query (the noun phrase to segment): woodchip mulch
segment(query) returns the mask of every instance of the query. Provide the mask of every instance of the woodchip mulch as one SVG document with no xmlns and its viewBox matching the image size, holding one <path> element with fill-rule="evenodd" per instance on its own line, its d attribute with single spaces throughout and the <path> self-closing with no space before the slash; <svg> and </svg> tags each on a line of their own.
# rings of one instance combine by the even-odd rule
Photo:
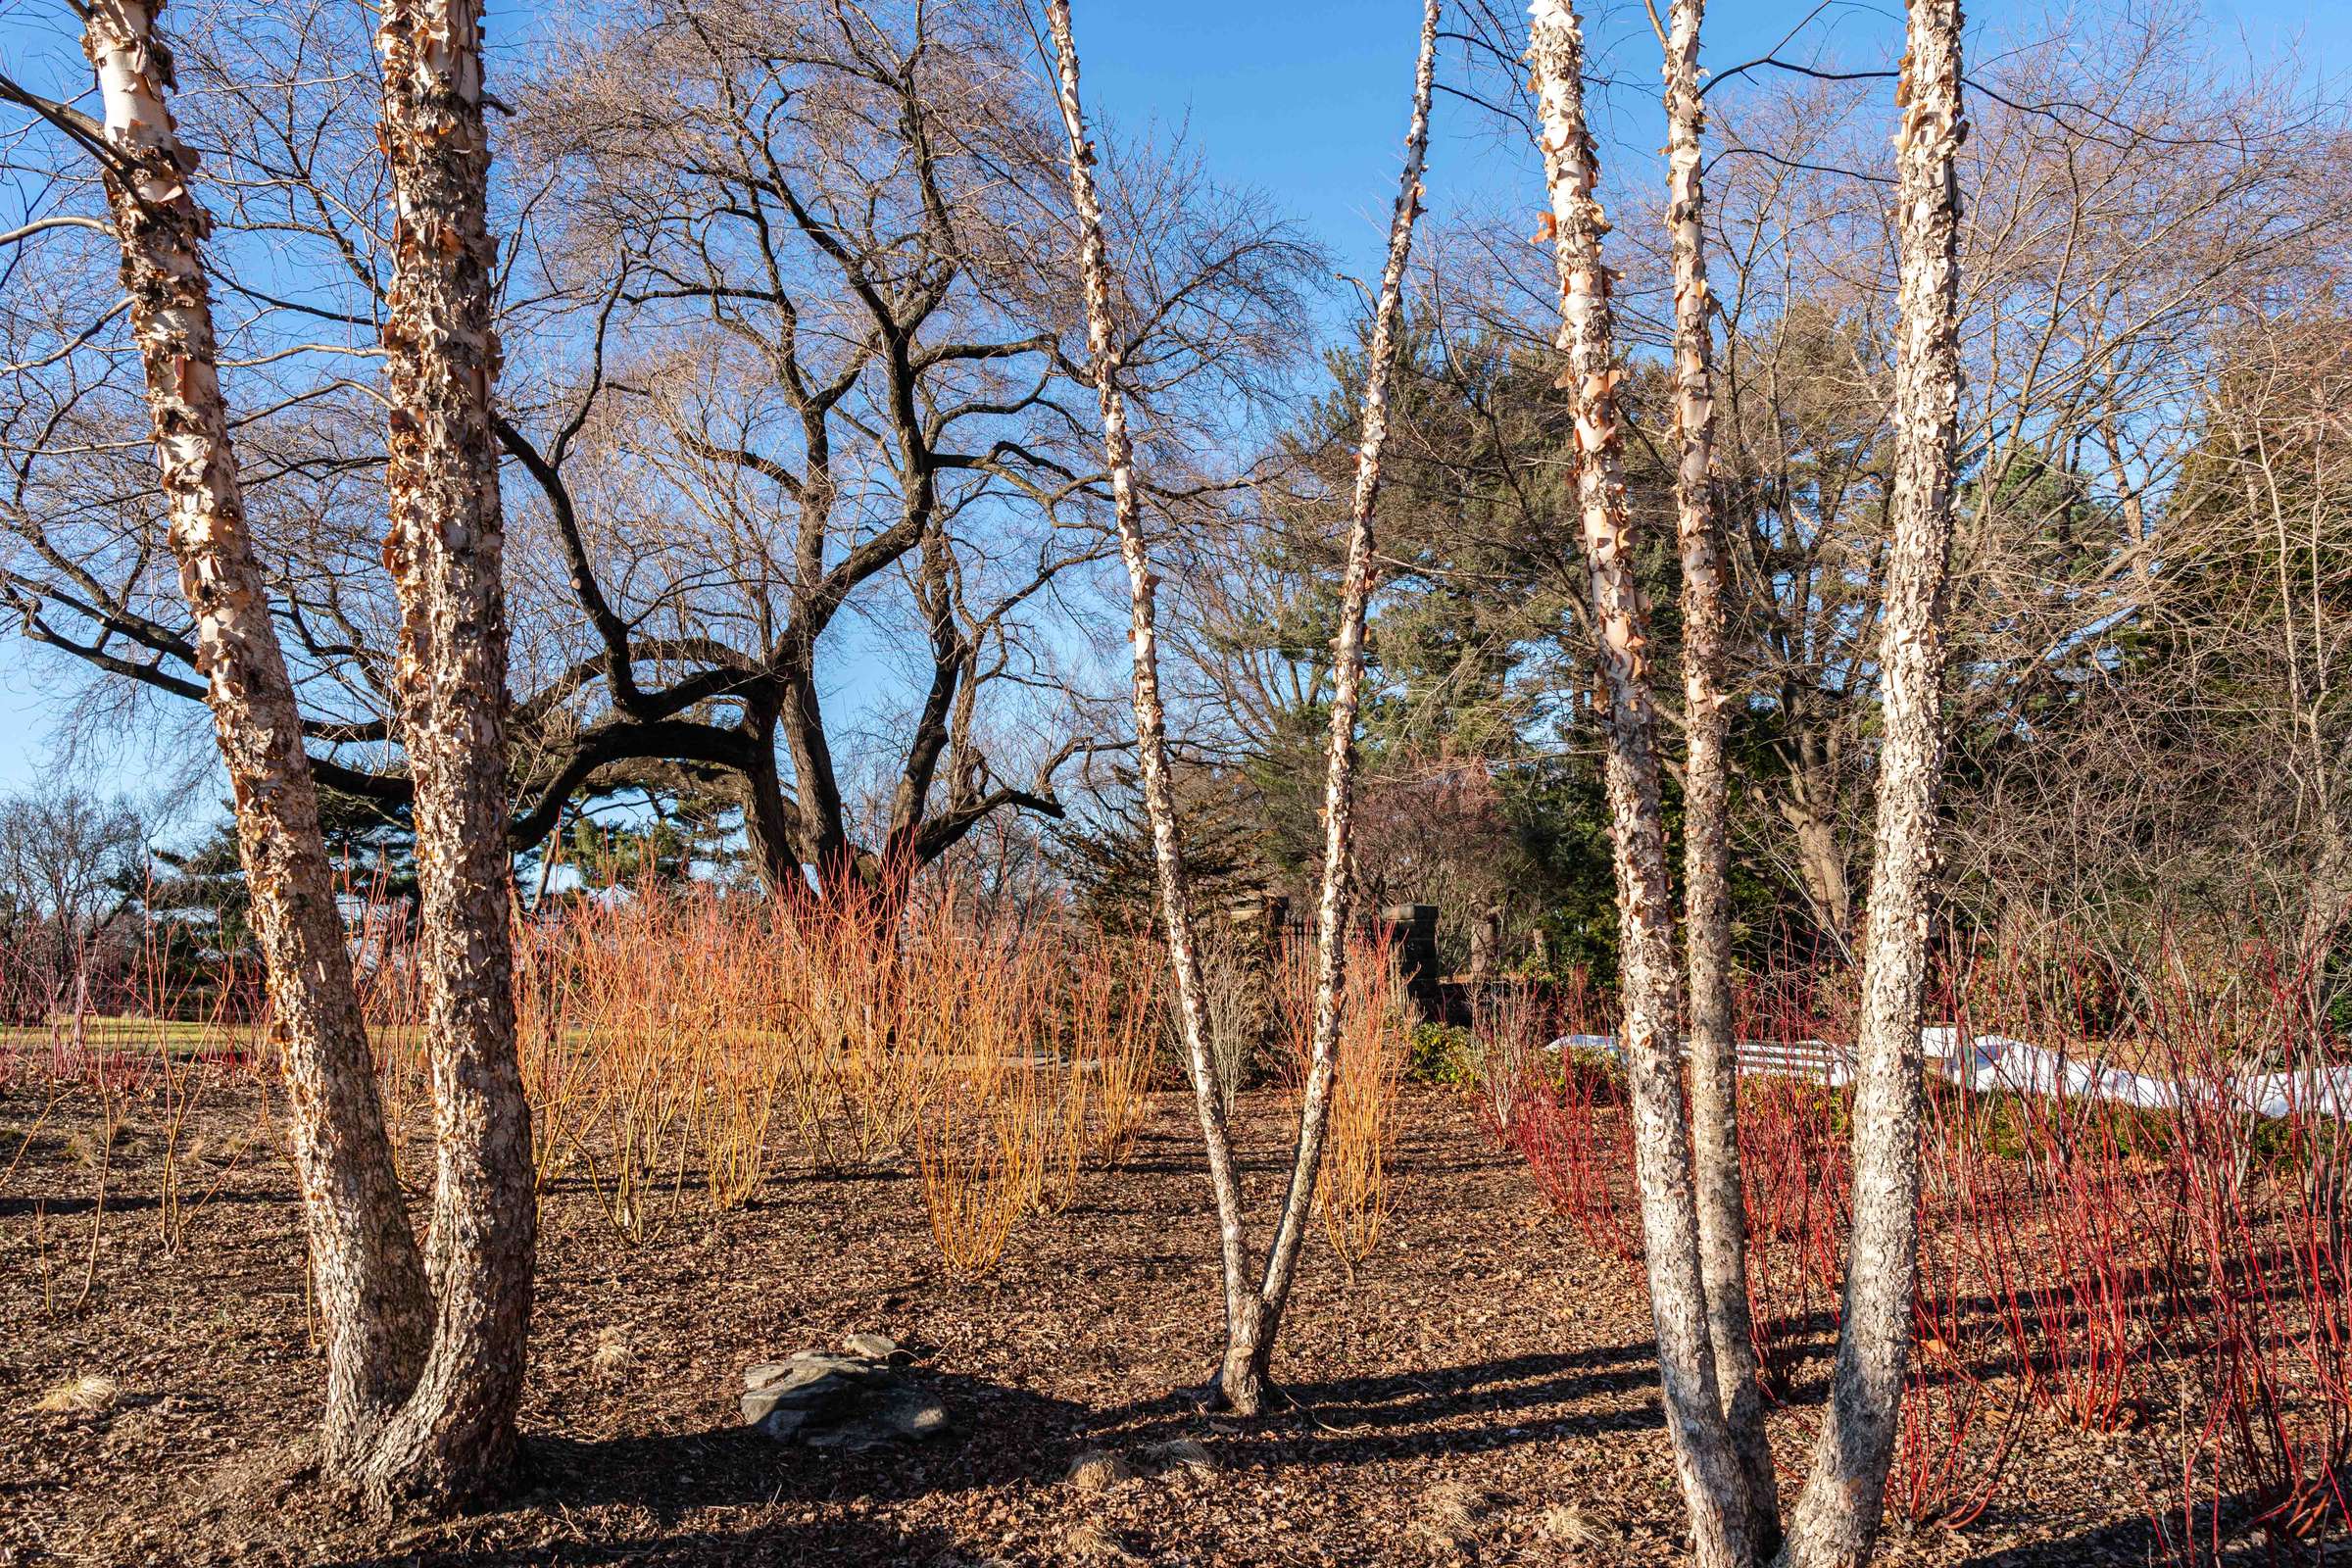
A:
<svg viewBox="0 0 2352 1568">
<path fill-rule="evenodd" d="M 1164 1094 L 1130 1165 L 1092 1178 L 1069 1209 L 1026 1221 L 993 1278 L 954 1281 L 941 1270 L 916 1183 L 906 1171 L 773 1178 L 752 1207 L 713 1218 L 689 1189 L 663 1231 L 640 1245 L 622 1241 L 577 1176 L 547 1196 L 527 1406 L 528 1470 L 503 1506 L 431 1527 L 378 1530 L 337 1511 L 309 1481 L 301 1459 L 319 1396 L 296 1211 L 285 1162 L 257 1127 L 252 1088 L 219 1088 L 194 1126 L 196 1190 L 219 1182 L 174 1251 L 160 1243 L 157 1138 L 134 1123 L 115 1149 L 101 1216 L 85 1107 L 19 1087 L 0 1101 L 0 1564 L 1090 1564 L 1668 1563 L 1682 1559 L 1682 1534 L 1658 1414 L 1645 1299 L 1623 1264 L 1596 1255 L 1545 1210 L 1514 1159 L 1490 1146 L 1460 1102 L 1433 1089 L 1410 1091 L 1383 1246 L 1351 1281 L 1322 1249 L 1311 1253 L 1277 1366 L 1297 1405 L 1251 1422 L 1202 1414 L 1178 1393 L 1209 1372 L 1217 1337 L 1213 1229 L 1184 1096 Z M 2031 1416 L 1993 1505 L 1967 1531 L 1893 1527 L 1883 1560 L 1903 1565 L 2147 1563 L 2172 1417 L 2158 1408 L 2137 1432 L 2088 1437 Z M 922 1348 L 955 1430 L 921 1446 L 852 1454 L 780 1447 L 743 1430 L 734 1409 L 743 1366 L 872 1329 Z M 1253 1197 L 1274 1201 L 1288 1131 L 1271 1095 L 1244 1116 Z M 1819 1348 L 1773 1428 L 1790 1483 L 1801 1471 L 1827 1363 Z M 100 1376 L 80 1411 L 37 1408 L 60 1382 Z"/>
</svg>

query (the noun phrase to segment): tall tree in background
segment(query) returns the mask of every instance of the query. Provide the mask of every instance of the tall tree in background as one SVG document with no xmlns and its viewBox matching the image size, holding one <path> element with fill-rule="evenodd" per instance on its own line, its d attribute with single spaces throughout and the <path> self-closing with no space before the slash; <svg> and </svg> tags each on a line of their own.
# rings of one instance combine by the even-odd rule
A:
<svg viewBox="0 0 2352 1568">
<path fill-rule="evenodd" d="M 1752 1555 L 1744 1471 L 1728 1439 L 1717 1383 L 1691 1186 L 1692 1164 L 1679 1071 L 1679 996 L 1673 906 L 1660 791 L 1656 710 L 1650 684 L 1646 612 L 1635 574 L 1616 388 L 1622 379 L 1601 240 L 1608 226 L 1595 198 L 1599 165 L 1585 107 L 1584 48 L 1579 18 L 1565 0 L 1535 0 L 1528 57 L 1534 69 L 1560 297 L 1562 375 L 1574 415 L 1571 454 L 1592 601 L 1595 656 L 1608 712 L 1607 777 L 1619 907 L 1624 1054 L 1629 1069 L 1645 1253 L 1667 1425 L 1701 1564 L 1742 1564 Z"/>
<path fill-rule="evenodd" d="M 1920 1031 L 1944 744 L 1942 618 L 1950 545 L 1960 386 L 1957 240 L 1960 211 L 1955 157 L 1965 132 L 1960 96 L 1962 13 L 1957 0 L 1912 0 L 1896 106 L 1898 316 L 1893 424 L 1892 542 L 1878 647 L 1882 696 L 1874 852 L 1865 931 L 1854 1102 L 1852 1225 L 1830 1406 L 1789 1529 L 1789 1560 L 1803 1568 L 1862 1563 L 1871 1555 L 1880 1525 L 1908 1351 L 1916 1262 L 1922 1073 Z"/>
<path fill-rule="evenodd" d="M 1387 423 L 1387 394 L 1400 334 L 1402 280 L 1422 190 L 1441 0 L 1426 0 L 1418 49 L 1412 114 L 1366 364 L 1362 417 L 1333 664 L 1325 799 L 1325 853 L 1317 906 L 1316 984 L 1309 1059 L 1292 1175 L 1260 1277 L 1252 1284 L 1243 1200 L 1208 1048 L 1187 878 L 1170 785 L 1154 629 L 1154 579 L 1142 534 L 1119 372 L 1119 356 L 1092 144 L 1085 130 L 1068 0 L 1047 0 L 1080 236 L 1090 347 L 1101 405 L 1116 524 L 1130 582 L 1135 714 L 1143 787 L 1152 829 L 1161 906 L 1177 980 L 1180 1021 L 1197 1095 L 1219 1217 L 1227 1342 L 1215 1387 L 1216 1401 L 1242 1414 L 1255 1413 L 1268 1396 L 1270 1361 L 1311 1215 L 1334 1070 L 1348 911 L 1356 720 L 1362 685 L 1364 625 L 1373 577 L 1372 528 Z"/>
<path fill-rule="evenodd" d="M 196 158 L 179 142 L 166 97 L 173 77 L 148 7 L 107 0 L 85 12 L 84 42 L 106 110 L 103 127 L 64 117 L 100 157 L 143 364 L 173 549 L 198 637 L 287 1071 L 292 1132 L 328 1354 L 323 1467 L 378 1510 L 447 1504 L 493 1484 L 511 1456 L 528 1289 L 532 1217 L 527 1138 L 508 1014 L 503 801 L 484 829 L 443 811 L 427 841 L 445 889 L 457 863 L 487 869 L 498 893 L 496 932 L 452 931 L 447 895 L 428 907 L 436 990 L 465 1004 L 478 1049 L 449 1049 L 464 1030 L 444 1020 L 434 1033 L 439 1150 L 433 1227 L 422 1250 L 410 1228 L 391 1158 L 287 666 L 278 646 L 247 522 L 223 399 L 202 243 L 209 224 L 187 188 Z M 403 210 L 422 268 L 447 268 L 439 227 L 416 220 L 437 201 L 478 206 L 487 164 L 479 111 L 478 40 L 470 14 L 395 11 L 386 15 L 388 59 L 406 62 L 387 94 L 387 138 L 418 138 L 447 172 L 439 193 L 404 188 Z M 470 411 L 486 431 L 489 360 L 485 352 L 440 395 L 395 377 L 395 429 L 429 446 Z M 480 595 L 447 610 L 415 665 L 417 687 L 449 687 L 443 661 L 481 642 Z M 494 775 L 499 766 L 496 682 L 486 708 L 445 728 L 454 753 L 479 748 Z M 471 550 L 481 518 L 433 507 L 405 520 L 435 535 L 434 550 Z M 407 327 L 428 360 L 448 355 L 447 326 L 416 288 Z M 493 498 L 488 612 L 496 624 L 495 503 Z M 494 1301 L 495 1336 L 474 1332 L 481 1301 Z"/>
<path fill-rule="evenodd" d="M 1682 587 L 1685 708 L 1684 846 L 1691 1137 L 1699 1251 L 1718 1392 L 1742 1476 L 1759 1551 L 1770 1551 L 1777 1541 L 1778 1488 L 1765 1431 L 1746 1279 L 1746 1229 L 1737 1126 L 1737 1051 L 1733 1033 L 1729 786 L 1726 757 L 1726 590 L 1721 529 L 1714 510 L 1712 300 L 1706 274 L 1702 141 L 1705 123 L 1698 66 L 1704 0 L 1676 0 L 1669 11 L 1663 70 L 1668 127 L 1668 223 L 1674 277 L 1674 417 L 1679 446 L 1675 495 Z"/>
</svg>

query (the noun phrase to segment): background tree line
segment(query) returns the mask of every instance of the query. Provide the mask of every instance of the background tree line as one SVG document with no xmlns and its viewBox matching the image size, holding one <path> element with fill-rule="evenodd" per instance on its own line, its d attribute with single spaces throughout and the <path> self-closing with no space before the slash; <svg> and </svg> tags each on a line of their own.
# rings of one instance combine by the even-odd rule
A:
<svg viewBox="0 0 2352 1568">
<path fill-rule="evenodd" d="M 1016 18 L 987 5 L 906 13 L 889 48 L 878 12 L 826 5 L 772 7 L 727 26 L 657 5 L 621 11 L 513 85 L 495 202 L 507 367 L 500 409 L 514 633 L 512 842 L 534 855 L 583 809 L 689 799 L 748 874 L 815 894 L 956 852 L 1019 879 L 1068 880 L 1132 904 L 1138 810 L 1106 623 L 1102 479 L 1086 455 L 1083 331 L 1054 222 L 1061 175 Z M 2338 650 L 2345 607 L 2343 123 L 2290 76 L 2216 67 L 2176 7 L 2063 23 L 1986 64 L 1962 182 L 1984 193 L 1963 225 L 1965 400 L 1954 608 L 1959 781 L 1948 803 L 1951 912 L 1975 928 L 2132 945 L 2160 929 L 2258 918 L 2331 976 L 2352 890 Z M 1371 621 L 1359 873 L 1370 898 L 1438 904 L 1450 962 L 1494 945 L 1523 964 L 1615 962 L 1586 619 L 1562 529 L 1544 256 L 1522 211 L 1457 206 L 1434 217 L 1408 279 Z M 1731 556 L 1735 883 L 1743 952 L 1851 954 L 1875 745 L 1875 611 L 1886 547 L 1893 271 L 1867 71 L 1833 79 L 1761 66 L 1709 88 L 1722 469 Z M 1182 792 L 1242 889 L 1303 897 L 1319 842 L 1314 785 L 1362 344 L 1320 349 L 1295 325 L 1326 263 L 1259 198 L 1220 187 L 1183 145 L 1111 140 L 1106 190 L 1154 540 L 1165 543 Z M 188 135 L 218 181 L 212 262 L 237 310 L 226 348 L 251 499 L 321 783 L 399 825 L 413 785 L 387 720 L 393 606 L 369 557 L 382 481 L 368 374 L 390 269 L 359 13 L 322 1 L 295 9 L 218 6 L 177 46 Z M 13 133 L 5 269 L 0 585 L 23 636 L 83 670 L 83 723 L 194 724 L 194 642 L 150 520 L 158 504 L 92 177 L 56 158 L 33 120 Z M 1627 477 L 1663 658 L 1676 652 L 1665 253 L 1656 223 L 1628 219 L 1623 328 L 1633 359 Z M 1497 65 L 1468 48 L 1448 67 L 1463 91 L 1501 101 Z"/>
</svg>

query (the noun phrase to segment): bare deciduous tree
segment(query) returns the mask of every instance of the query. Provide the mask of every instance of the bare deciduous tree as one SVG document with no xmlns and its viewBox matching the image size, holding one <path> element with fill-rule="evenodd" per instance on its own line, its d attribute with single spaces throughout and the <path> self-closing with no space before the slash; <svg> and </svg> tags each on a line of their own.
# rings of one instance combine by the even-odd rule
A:
<svg viewBox="0 0 2352 1568">
<path fill-rule="evenodd" d="M 1713 301 L 1706 274 L 1699 46 L 1705 0 L 1675 0 L 1669 14 L 1664 69 L 1669 190 L 1666 218 L 1673 259 L 1677 532 L 1683 579 L 1683 665 L 1685 696 L 1684 848 L 1691 1137 L 1699 1250 L 1715 1373 L 1728 1430 L 1747 1490 L 1746 1503 L 1760 1553 L 1777 1546 L 1779 1502 L 1773 1459 L 1766 1438 L 1747 1289 L 1745 1206 L 1738 1142 L 1738 1064 L 1732 1004 L 1729 776 L 1724 745 L 1728 723 L 1725 571 L 1714 486 Z"/>
<path fill-rule="evenodd" d="M 755 860 L 778 888 L 821 896 L 930 862 L 995 815 L 1055 816 L 1070 773 L 1114 742 L 1086 625 L 1109 550 L 1078 517 L 1104 482 L 1077 430 L 1076 301 L 1052 286 L 1065 271 L 1058 160 L 1036 121 L 1035 83 L 1011 50 L 1017 6 L 775 0 L 726 20 L 660 2 L 615 9 L 592 37 L 511 87 L 514 159 L 493 196 L 503 328 L 514 347 L 498 425 L 508 453 L 512 843 L 541 842 L 577 792 L 685 783 L 741 808 Z M 214 273 L 238 309 L 224 353 L 267 585 L 321 784 L 405 812 L 418 782 L 393 732 L 401 607 L 374 559 L 385 461 L 373 371 L 395 266 L 368 40 L 347 7 L 229 0 L 181 50 L 193 137 L 220 170 Z M 37 295 L 0 313 L 1 595 L 25 636 L 104 673 L 92 701 L 201 698 L 184 613 L 141 523 L 153 483 L 124 430 L 134 409 L 104 299 L 86 286 L 85 186 L 61 176 L 39 210 L 65 220 L 11 258 Z M 1215 187 L 1182 148 L 1135 147 L 1110 219 L 1131 312 L 1130 368 L 1167 505 L 1215 507 L 1237 478 L 1200 432 L 1272 363 L 1296 353 L 1297 284 L 1312 256 L 1259 201 Z"/>
<path fill-rule="evenodd" d="M 108 0 L 85 13 L 85 44 L 107 112 L 103 126 L 58 115 L 100 160 L 142 359 L 171 529 L 238 818 L 239 836 L 288 1076 L 294 1145 L 329 1352 L 323 1468 L 378 1510 L 445 1506 L 498 1483 L 511 1459 L 527 1322 L 534 1217 L 527 1121 L 514 1051 L 500 714 L 504 701 L 494 468 L 487 407 L 495 369 L 482 217 L 489 155 L 480 111 L 480 34 L 470 8 L 394 7 L 385 14 L 386 139 L 407 155 L 400 194 L 407 254 L 392 397 L 403 507 L 394 537 L 417 574 L 455 564 L 432 589 L 414 579 L 407 723 L 421 732 L 429 819 L 422 828 L 438 1161 L 428 1245 L 417 1248 L 394 1170 L 318 820 L 301 721 L 249 534 L 219 368 L 202 244 L 208 221 L 188 189 L 196 161 L 178 139 L 167 100 L 172 70 L 146 6 Z"/>
<path fill-rule="evenodd" d="M 1372 524 L 1386 426 L 1386 397 L 1401 324 L 1402 281 L 1420 203 L 1441 3 L 1427 0 L 1420 36 L 1411 120 L 1366 365 L 1362 427 L 1350 512 L 1340 621 L 1335 637 L 1325 801 L 1326 846 L 1317 908 L 1316 979 L 1307 1072 L 1291 1178 L 1260 1277 L 1252 1281 L 1242 1192 L 1208 1039 L 1200 970 L 1193 940 L 1191 897 L 1170 784 L 1155 628 L 1155 580 L 1138 511 L 1100 205 L 1093 176 L 1094 151 L 1085 127 L 1068 0 L 1048 0 L 1074 205 L 1080 221 L 1083 281 L 1119 540 L 1130 580 L 1134 709 L 1144 794 L 1152 829 L 1162 917 L 1177 980 L 1180 1023 L 1196 1090 L 1220 1231 L 1226 1344 L 1213 1390 L 1217 1403 L 1252 1415 L 1269 1396 L 1271 1358 L 1312 1213 L 1333 1075 L 1348 925 L 1356 719 L 1362 682 L 1364 621 L 1373 580 Z"/>
</svg>

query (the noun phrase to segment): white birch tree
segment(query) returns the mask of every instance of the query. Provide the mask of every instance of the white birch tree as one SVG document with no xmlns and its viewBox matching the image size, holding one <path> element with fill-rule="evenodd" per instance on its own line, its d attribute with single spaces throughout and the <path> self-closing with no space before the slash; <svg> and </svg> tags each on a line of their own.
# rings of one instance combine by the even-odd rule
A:
<svg viewBox="0 0 2352 1568">
<path fill-rule="evenodd" d="M 1685 722 L 1684 851 L 1689 1016 L 1687 1040 L 1696 1216 L 1710 1344 L 1729 1435 L 1744 1481 L 1758 1551 L 1770 1551 L 1777 1539 L 1778 1495 L 1772 1457 L 1766 1439 L 1746 1279 L 1746 1225 L 1737 1128 L 1737 1056 L 1732 1015 L 1729 774 L 1725 756 L 1727 626 L 1724 552 L 1714 497 L 1712 299 L 1706 272 L 1703 179 L 1704 108 L 1698 76 L 1704 0 L 1674 0 L 1665 34 L 1664 92 L 1668 121 L 1668 206 L 1666 216 L 1673 266 L 1677 534 L 1682 574 Z"/>
<path fill-rule="evenodd" d="M 1966 132 L 1961 104 L 1962 12 L 1957 0 L 1912 0 L 1896 105 L 1898 313 L 1893 425 L 1892 541 L 1878 646 L 1883 735 L 1878 760 L 1876 828 L 1865 928 L 1854 1102 L 1852 1226 L 1829 1412 L 1817 1442 L 1808 1480 L 1790 1517 L 1787 1560 L 1796 1568 L 1830 1568 L 1868 1561 L 1880 1527 L 1908 1353 L 1916 1268 L 1920 1125 L 1924 1096 L 1920 1032 L 1944 745 L 1942 620 L 1951 536 L 1959 398 L 1957 150 Z"/>
<path fill-rule="evenodd" d="M 1244 1200 L 1207 1039 L 1187 875 L 1170 788 L 1154 626 L 1155 585 L 1141 525 L 1119 371 L 1119 349 L 1092 142 L 1085 129 L 1068 0 L 1047 0 L 1080 237 L 1081 270 L 1116 526 L 1130 582 L 1134 708 L 1144 798 L 1151 824 L 1162 917 L 1176 977 L 1180 1025 L 1198 1101 L 1211 1184 L 1218 1207 L 1226 1340 L 1211 1401 L 1242 1414 L 1257 1413 L 1271 1392 L 1270 1362 L 1311 1218 L 1333 1080 L 1349 901 L 1349 840 L 1365 618 L 1373 581 L 1372 529 L 1387 424 L 1387 393 L 1400 330 L 1402 283 L 1422 190 L 1441 0 L 1425 0 L 1412 111 L 1369 347 L 1339 625 L 1335 632 L 1325 802 L 1325 852 L 1317 904 L 1315 994 L 1308 1066 L 1291 1177 L 1262 1267 L 1253 1278 Z"/>
<path fill-rule="evenodd" d="M 1680 1004 L 1673 909 L 1660 794 L 1657 714 L 1650 682 L 1646 613 L 1635 575 L 1616 389 L 1621 380 L 1602 238 L 1609 228 L 1597 199 L 1598 161 L 1586 114 L 1583 28 L 1566 0 L 1535 0 L 1530 40 L 1560 297 L 1562 375 L 1575 419 L 1570 454 L 1591 595 L 1595 652 L 1608 712 L 1606 776 L 1618 899 L 1624 1016 L 1621 1038 L 1629 1072 L 1646 1261 L 1667 1427 L 1701 1564 L 1741 1565 L 1753 1557 L 1744 1481 L 1726 1429 L 1712 1351 L 1693 1195 L 1690 1128 L 1684 1115 L 1679 1068 Z"/>
<path fill-rule="evenodd" d="M 1943 747 L 1939 626 L 1949 547 L 1958 400 L 1957 271 L 1960 15 L 1955 0 L 1914 0 L 1897 105 L 1899 323 L 1895 409 L 1894 544 L 1880 633 L 1884 726 L 1855 1103 L 1855 1216 L 1829 1416 L 1784 1540 L 1773 1516 L 1769 1460 L 1754 1412 L 1722 1378 L 1752 1375 L 1753 1351 L 1743 1315 L 1729 1310 L 1738 1155 L 1722 932 L 1721 844 L 1693 846 L 1691 955 L 1696 985 L 1693 1111 L 1709 1146 L 1694 1157 L 1677 1063 L 1678 1004 L 1645 616 L 1632 569 L 1614 392 L 1619 381 L 1592 138 L 1585 115 L 1582 27 L 1567 0 L 1534 0 L 1531 43 L 1561 300 L 1560 346 L 1574 416 L 1573 458 L 1599 668 L 1609 707 L 1608 775 L 1621 920 L 1625 1023 L 1644 1241 L 1667 1425 L 1701 1564 L 1748 1564 L 1773 1551 L 1791 1568 L 1861 1564 L 1875 1546 L 1901 1395 L 1916 1260 L 1921 1061 L 1919 1040 L 1936 800 Z M 1702 793 L 1715 797 L 1691 830 L 1722 838 L 1717 562 L 1706 496 L 1711 393 L 1707 378 L 1696 77 L 1698 7 L 1684 0 L 1668 36 L 1669 157 L 1677 303 L 1678 529 L 1699 625 L 1686 680 Z"/>
</svg>

